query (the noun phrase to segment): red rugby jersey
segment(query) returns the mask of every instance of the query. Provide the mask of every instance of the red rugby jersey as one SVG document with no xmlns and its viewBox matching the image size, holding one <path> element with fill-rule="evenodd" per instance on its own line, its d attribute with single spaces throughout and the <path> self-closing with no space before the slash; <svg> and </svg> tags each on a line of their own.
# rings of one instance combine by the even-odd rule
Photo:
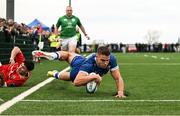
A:
<svg viewBox="0 0 180 116">
<path fill-rule="evenodd" d="M 8 64 L 6 65 L 2 65 L 0 68 L 0 74 L 3 74 L 4 76 L 4 80 L 7 86 L 12 86 L 10 85 L 17 86 L 22 86 L 26 81 L 29 77 L 30 76 L 30 72 L 29 71 L 27 76 L 21 76 L 17 71 L 18 67 L 25 61 L 25 58 L 22 52 L 21 52 L 17 54 L 15 60 L 16 63 L 13 65 Z"/>
</svg>

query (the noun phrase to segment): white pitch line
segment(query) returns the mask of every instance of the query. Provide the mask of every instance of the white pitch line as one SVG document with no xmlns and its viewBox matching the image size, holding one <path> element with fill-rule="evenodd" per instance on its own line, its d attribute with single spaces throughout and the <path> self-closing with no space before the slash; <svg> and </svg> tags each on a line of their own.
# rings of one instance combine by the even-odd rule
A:
<svg viewBox="0 0 180 116">
<path fill-rule="evenodd" d="M 23 102 L 180 102 L 180 100 L 20 100 Z"/>
<path fill-rule="evenodd" d="M 157 56 L 150 56 L 153 58 L 157 59 Z"/>
<path fill-rule="evenodd" d="M 6 102 L 1 105 L 0 106 L 0 114 L 4 111 L 6 110 L 16 103 L 22 100 L 26 97 L 39 89 L 45 85 L 49 83 L 55 79 L 56 78 L 49 78 L 44 81 L 38 84 L 24 92 L 10 100 Z M 69 67 L 66 68 L 59 73 L 61 73 L 69 70 L 71 68 Z"/>
<path fill-rule="evenodd" d="M 158 56 L 156 56 L 152 55 L 151 58 L 164 60 L 170 60 L 170 58 L 168 57 L 162 57 L 158 58 Z M 149 57 L 149 56 L 145 54 L 144 57 Z"/>
<path fill-rule="evenodd" d="M 0 114 L 12 106 L 16 103 L 22 100 L 26 97 L 28 96 L 42 87 L 47 84 L 53 81 L 55 78 L 49 78 L 47 79 L 31 88 L 17 96 L 10 100 L 0 105 Z M 71 68 L 69 67 L 66 68 L 60 72 L 58 73 L 61 73 L 69 70 Z M 91 54 L 87 56 L 88 58 Z"/>
</svg>

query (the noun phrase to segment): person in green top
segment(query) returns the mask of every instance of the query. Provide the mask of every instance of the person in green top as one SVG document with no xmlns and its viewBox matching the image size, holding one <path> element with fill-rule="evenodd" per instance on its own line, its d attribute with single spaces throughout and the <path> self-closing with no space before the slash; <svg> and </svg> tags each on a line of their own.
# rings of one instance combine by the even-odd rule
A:
<svg viewBox="0 0 180 116">
<path fill-rule="evenodd" d="M 72 8 L 71 6 L 67 6 L 66 9 L 66 15 L 63 16 L 58 19 L 56 26 L 56 33 L 58 33 L 58 30 L 61 25 L 61 27 L 60 36 L 62 41 L 61 42 L 61 49 L 64 50 L 71 52 L 75 52 L 77 44 L 77 40 L 76 27 L 77 26 L 79 27 L 86 37 L 88 40 L 89 38 L 89 37 L 86 32 L 79 18 L 73 15 L 72 14 L 73 10 L 72 12 Z"/>
</svg>

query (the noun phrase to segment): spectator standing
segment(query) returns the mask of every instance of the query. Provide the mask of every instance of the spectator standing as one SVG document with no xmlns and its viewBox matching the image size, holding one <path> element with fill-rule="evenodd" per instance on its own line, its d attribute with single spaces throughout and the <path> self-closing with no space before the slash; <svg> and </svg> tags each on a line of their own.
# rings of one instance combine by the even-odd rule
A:
<svg viewBox="0 0 180 116">
<path fill-rule="evenodd" d="M 50 51 L 53 52 L 61 50 L 60 49 L 60 36 L 55 34 L 53 29 L 50 36 L 48 39 L 50 43 Z"/>
</svg>

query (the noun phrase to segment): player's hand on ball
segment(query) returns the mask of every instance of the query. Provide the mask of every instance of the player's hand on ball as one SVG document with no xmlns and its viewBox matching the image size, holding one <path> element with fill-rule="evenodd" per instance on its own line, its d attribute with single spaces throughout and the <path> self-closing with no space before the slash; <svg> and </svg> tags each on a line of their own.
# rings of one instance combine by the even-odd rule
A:
<svg viewBox="0 0 180 116">
<path fill-rule="evenodd" d="M 99 86 L 102 80 L 102 77 L 100 75 L 93 72 L 88 75 L 92 76 L 90 77 L 93 78 L 94 82 L 95 81 Z"/>
<path fill-rule="evenodd" d="M 102 77 L 98 74 L 95 75 L 96 77 L 95 81 L 99 86 L 102 80 Z"/>
</svg>

